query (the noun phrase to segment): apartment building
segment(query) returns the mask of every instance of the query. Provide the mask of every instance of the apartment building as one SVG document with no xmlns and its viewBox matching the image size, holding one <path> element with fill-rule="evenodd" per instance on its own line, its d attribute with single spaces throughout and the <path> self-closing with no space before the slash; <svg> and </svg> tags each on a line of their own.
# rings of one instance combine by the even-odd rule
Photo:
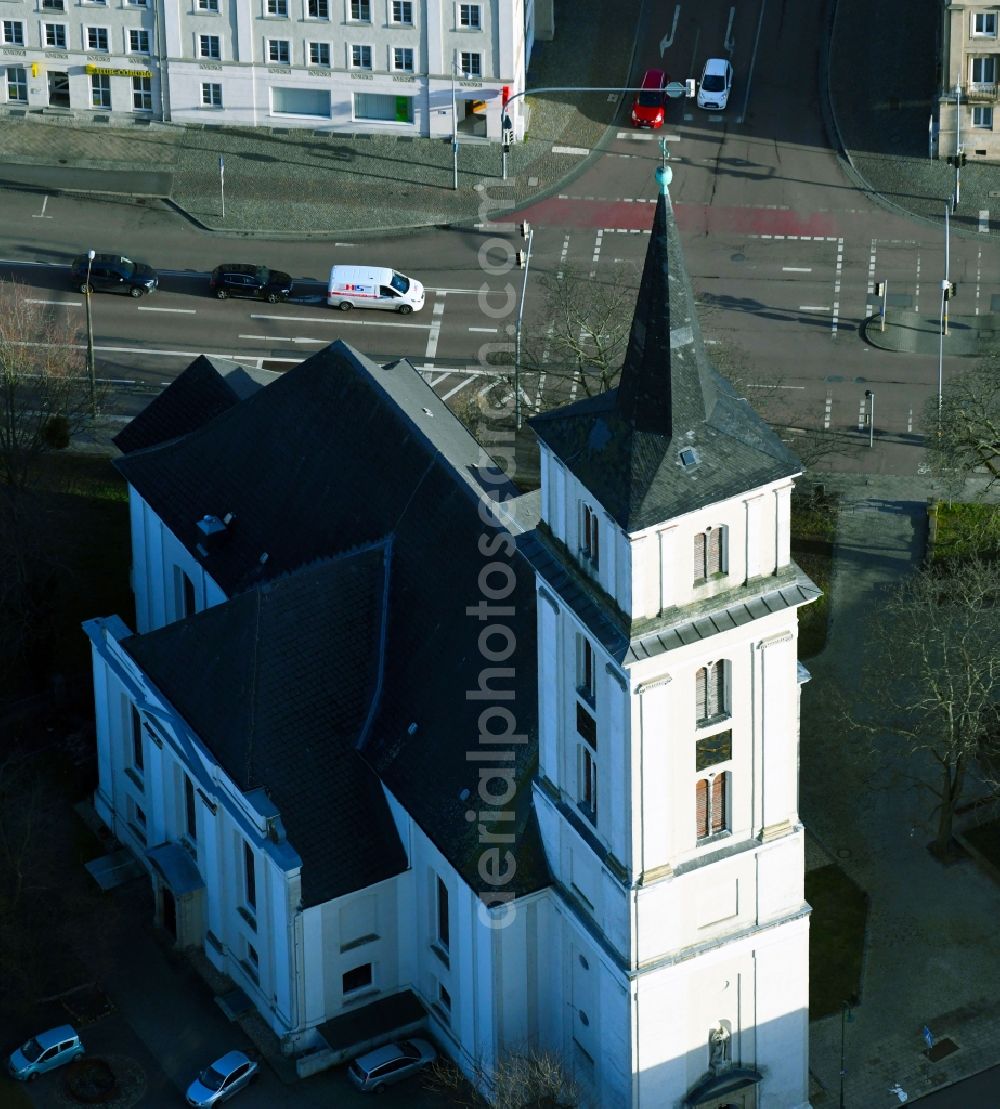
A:
<svg viewBox="0 0 1000 1109">
<path fill-rule="evenodd" d="M 937 152 L 939 157 L 952 157 L 960 148 L 969 160 L 1000 161 L 1000 106 L 998 102 L 998 77 L 1000 17 L 1000 4 L 977 0 L 962 3 L 946 3 L 943 8 L 941 87 L 939 97 L 939 130 Z"/>
<path fill-rule="evenodd" d="M 476 3 L 431 0 L 0 0 L 4 107 L 13 112 L 67 112 L 86 120 L 98 115 L 113 123 L 135 119 L 223 125 L 320 128 L 334 132 L 383 132 L 446 137 L 454 130 L 499 140 L 504 97 L 521 91 L 536 31 L 536 0 L 480 0 Z M 547 0 L 541 33 L 551 26 L 551 0 Z M 523 134 L 523 118 L 515 112 L 515 128 Z"/>
</svg>

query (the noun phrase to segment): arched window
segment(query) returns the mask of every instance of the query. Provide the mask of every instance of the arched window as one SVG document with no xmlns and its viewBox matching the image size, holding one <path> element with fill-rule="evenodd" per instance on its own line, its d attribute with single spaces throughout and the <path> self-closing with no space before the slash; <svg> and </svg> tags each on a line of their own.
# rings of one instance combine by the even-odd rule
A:
<svg viewBox="0 0 1000 1109">
<path fill-rule="evenodd" d="M 696 779 L 696 836 L 700 840 L 728 830 L 728 807 L 730 774 L 727 772 Z"/>
<path fill-rule="evenodd" d="M 729 715 L 729 673 L 730 663 L 725 659 L 701 667 L 696 673 L 696 722 L 700 726 L 712 721 Z"/>
<path fill-rule="evenodd" d="M 711 527 L 694 535 L 693 581 L 697 584 L 725 571 L 725 527 Z"/>
</svg>

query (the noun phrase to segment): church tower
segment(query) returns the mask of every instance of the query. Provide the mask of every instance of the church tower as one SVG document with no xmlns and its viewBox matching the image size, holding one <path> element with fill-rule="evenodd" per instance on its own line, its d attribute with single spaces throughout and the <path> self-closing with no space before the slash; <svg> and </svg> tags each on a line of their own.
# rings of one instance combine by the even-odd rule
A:
<svg viewBox="0 0 1000 1109">
<path fill-rule="evenodd" d="M 803 896 L 803 832 L 797 809 L 799 687 L 807 672 L 797 664 L 797 610 L 819 591 L 790 560 L 790 497 L 801 464 L 707 361 L 668 196 L 669 168 L 658 170 L 661 189 L 620 384 L 616 389 L 537 417 L 531 422 L 542 447 L 541 523 L 536 544 L 539 681 L 539 762 L 534 801 L 554 887 L 541 932 L 543 1043 L 566 1060 L 586 1097 L 601 1107 L 793 1108 L 807 1106 L 808 907 Z"/>
</svg>

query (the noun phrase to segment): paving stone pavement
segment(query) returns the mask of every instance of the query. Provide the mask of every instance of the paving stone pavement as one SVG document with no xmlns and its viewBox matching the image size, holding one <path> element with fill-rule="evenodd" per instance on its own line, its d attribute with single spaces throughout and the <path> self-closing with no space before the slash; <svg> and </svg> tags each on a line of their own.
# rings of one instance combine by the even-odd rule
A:
<svg viewBox="0 0 1000 1109">
<path fill-rule="evenodd" d="M 898 1082 L 911 1099 L 987 1068 L 1000 1058 L 995 1036 L 1000 1007 L 994 984 L 1000 979 L 1000 946 L 996 941 L 1000 888 L 970 860 L 944 868 L 925 849 L 933 835 L 932 798 L 913 783 L 934 767 L 883 736 L 872 756 L 832 710 L 834 690 L 860 690 L 862 670 L 873 661 L 865 646 L 866 628 L 881 589 L 907 576 L 923 556 L 926 537 L 926 505 L 937 493 L 933 482 L 920 478 L 824 477 L 827 489 L 842 495 L 837 531 L 828 646 L 807 665 L 813 679 L 802 692 L 801 809 L 808 840 L 807 867 L 838 863 L 870 898 L 860 1003 L 843 1026 L 839 1014 L 811 1023 L 810 1066 L 814 1106 L 838 1104 L 842 1027 L 845 1052 L 844 1104 L 859 1109 L 900 1104 L 890 1088 Z M 936 1038 L 950 1037 L 959 1049 L 936 1064 L 927 1060 L 921 1030 L 927 1024 Z M 962 499 L 976 497 L 981 487 L 970 485 Z"/>
</svg>

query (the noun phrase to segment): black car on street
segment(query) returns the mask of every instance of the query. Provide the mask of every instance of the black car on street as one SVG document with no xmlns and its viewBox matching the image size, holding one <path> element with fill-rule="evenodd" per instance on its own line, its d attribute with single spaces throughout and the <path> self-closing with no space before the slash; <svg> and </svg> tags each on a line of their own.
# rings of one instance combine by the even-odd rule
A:
<svg viewBox="0 0 1000 1109">
<path fill-rule="evenodd" d="M 88 255 L 84 254 L 74 258 L 71 264 L 71 284 L 84 294 L 96 291 L 110 291 L 127 293 L 133 297 L 139 297 L 155 290 L 158 285 L 158 273 L 148 265 L 119 255 L 97 253 L 89 263 L 89 277 L 88 272 Z"/>
<path fill-rule="evenodd" d="M 230 296 L 265 300 L 270 303 L 287 300 L 292 290 L 292 281 L 289 274 L 264 267 L 246 264 L 225 264 L 216 267 L 212 272 L 210 279 L 210 290 L 219 299 L 225 299 Z"/>
</svg>

